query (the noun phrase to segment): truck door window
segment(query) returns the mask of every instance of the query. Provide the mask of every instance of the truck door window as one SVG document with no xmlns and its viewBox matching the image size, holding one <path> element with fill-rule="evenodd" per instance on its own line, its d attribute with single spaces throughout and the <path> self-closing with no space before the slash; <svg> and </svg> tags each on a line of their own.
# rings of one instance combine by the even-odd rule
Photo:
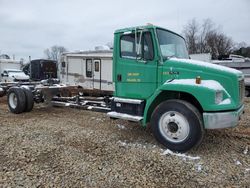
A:
<svg viewBox="0 0 250 188">
<path fill-rule="evenodd" d="M 86 62 L 86 77 L 90 77 L 91 79 L 92 75 L 92 60 L 91 59 L 87 59 Z"/>
<path fill-rule="evenodd" d="M 121 50 L 120 54 L 122 58 L 127 58 L 134 59 L 136 58 L 135 43 L 135 36 L 134 34 L 131 34 L 127 35 L 123 35 L 121 38 Z"/>
<path fill-rule="evenodd" d="M 153 49 L 153 45 L 152 38 L 150 32 L 145 32 L 143 35 L 143 59 L 146 60 L 153 60 L 154 56 Z"/>
<path fill-rule="evenodd" d="M 133 34 L 123 35 L 121 38 L 120 45 L 120 55 L 122 58 L 126 58 L 133 59 L 140 58 L 146 60 L 153 60 L 154 57 L 153 48 L 152 38 L 150 32 L 144 32 L 142 36 L 142 40 L 140 46 L 136 47 L 139 49 L 139 53 L 138 55 L 139 57 L 136 56 L 135 37 L 135 34 Z M 139 42 L 140 33 L 137 33 L 137 46 Z"/>
</svg>

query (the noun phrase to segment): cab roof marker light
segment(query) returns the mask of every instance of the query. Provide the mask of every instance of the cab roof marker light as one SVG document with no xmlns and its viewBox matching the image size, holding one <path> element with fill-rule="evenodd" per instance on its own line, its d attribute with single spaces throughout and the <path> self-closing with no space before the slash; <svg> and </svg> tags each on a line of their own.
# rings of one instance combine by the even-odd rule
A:
<svg viewBox="0 0 250 188">
<path fill-rule="evenodd" d="M 133 32 L 131 31 L 127 31 L 122 34 L 131 34 Z"/>
</svg>

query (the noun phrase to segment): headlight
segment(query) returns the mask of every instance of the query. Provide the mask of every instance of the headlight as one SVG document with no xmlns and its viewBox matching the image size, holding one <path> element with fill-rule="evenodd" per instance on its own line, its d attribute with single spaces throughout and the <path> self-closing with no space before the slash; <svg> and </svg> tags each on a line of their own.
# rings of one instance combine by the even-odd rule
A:
<svg viewBox="0 0 250 188">
<path fill-rule="evenodd" d="M 215 96 L 215 103 L 218 104 L 222 102 L 223 98 L 223 92 L 221 91 L 216 91 Z"/>
</svg>

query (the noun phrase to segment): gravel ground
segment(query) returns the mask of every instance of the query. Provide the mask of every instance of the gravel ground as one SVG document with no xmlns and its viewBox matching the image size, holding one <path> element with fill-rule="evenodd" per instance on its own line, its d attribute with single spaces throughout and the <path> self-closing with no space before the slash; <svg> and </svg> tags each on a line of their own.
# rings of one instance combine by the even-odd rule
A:
<svg viewBox="0 0 250 188">
<path fill-rule="evenodd" d="M 6 103 L 6 98 L 1 98 L 0 104 L 0 187 L 205 187 L 250 187 L 250 100 L 246 100 L 246 112 L 238 127 L 233 129 L 207 131 L 201 146 L 185 154 L 171 153 L 156 142 L 150 130 L 143 128 L 138 124 L 120 120 L 110 120 L 105 114 L 66 108 L 56 108 L 36 105 L 32 112 L 16 115 L 9 112 Z"/>
</svg>

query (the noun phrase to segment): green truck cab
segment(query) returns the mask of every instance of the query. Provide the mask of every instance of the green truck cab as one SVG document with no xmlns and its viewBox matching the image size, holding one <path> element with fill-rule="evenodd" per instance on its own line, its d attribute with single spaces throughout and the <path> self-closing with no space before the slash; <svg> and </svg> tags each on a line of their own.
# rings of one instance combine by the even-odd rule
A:
<svg viewBox="0 0 250 188">
<path fill-rule="evenodd" d="M 215 129 L 233 127 L 237 125 L 240 117 L 244 109 L 244 78 L 242 73 L 234 69 L 208 63 L 198 61 L 190 60 L 187 50 L 184 38 L 173 32 L 163 28 L 152 25 L 147 26 L 128 28 L 117 30 L 114 35 L 113 66 L 113 80 L 115 84 L 115 88 L 114 97 L 111 104 L 111 111 L 107 114 L 112 118 L 118 118 L 141 122 L 143 126 L 150 125 L 156 139 L 166 147 L 172 150 L 183 152 L 188 150 L 199 144 L 203 137 L 205 129 Z"/>
</svg>

